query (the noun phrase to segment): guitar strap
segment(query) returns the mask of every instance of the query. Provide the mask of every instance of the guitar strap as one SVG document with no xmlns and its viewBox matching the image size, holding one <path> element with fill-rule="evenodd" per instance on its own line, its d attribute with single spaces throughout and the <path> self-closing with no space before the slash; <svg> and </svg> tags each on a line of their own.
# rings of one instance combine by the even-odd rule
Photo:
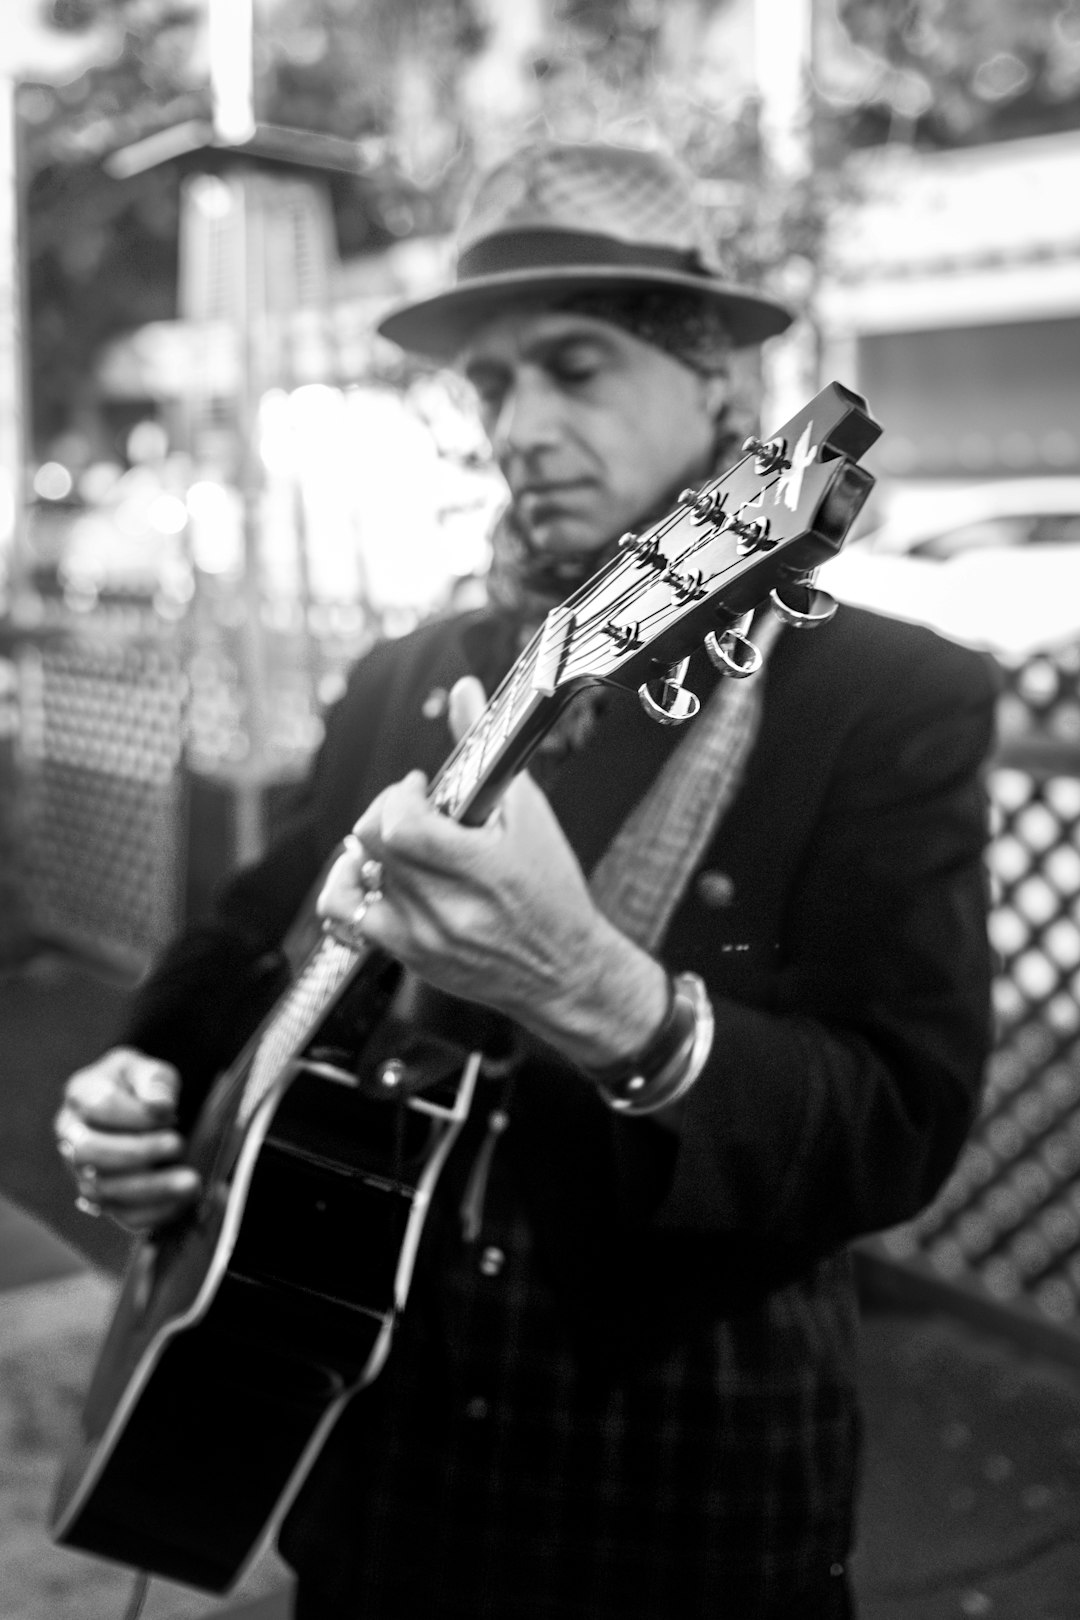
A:
<svg viewBox="0 0 1080 1620">
<path fill-rule="evenodd" d="M 739 789 L 759 729 L 764 691 L 763 669 L 747 679 L 723 678 L 706 705 L 635 808 L 630 812 L 592 872 L 589 889 L 597 906 L 617 928 L 649 952 L 656 952 L 692 875 Z M 754 641 L 765 659 L 783 626 L 781 620 L 771 613 L 754 628 Z"/>
<path fill-rule="evenodd" d="M 763 657 L 763 665 L 753 677 L 721 680 L 704 709 L 624 822 L 592 871 L 589 887 L 595 903 L 614 925 L 646 950 L 657 951 L 689 880 L 739 789 L 760 725 L 767 657 L 783 625 L 772 613 L 755 625 L 753 638 Z M 470 1244 L 481 1234 L 488 1182 L 495 1153 L 508 1121 L 515 1076 L 511 1071 L 498 1104 L 488 1114 L 487 1129 L 469 1171 L 459 1207 L 462 1236 Z"/>
</svg>

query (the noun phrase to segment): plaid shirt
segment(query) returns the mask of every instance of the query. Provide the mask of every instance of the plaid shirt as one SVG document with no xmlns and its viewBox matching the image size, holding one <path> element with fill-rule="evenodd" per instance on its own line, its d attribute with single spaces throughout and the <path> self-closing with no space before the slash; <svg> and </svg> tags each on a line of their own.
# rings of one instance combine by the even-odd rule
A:
<svg viewBox="0 0 1080 1620">
<path fill-rule="evenodd" d="M 503 1147 L 495 1153 L 480 1237 L 466 1244 L 455 1210 L 478 1145 L 479 1127 L 472 1122 L 445 1176 L 410 1302 L 387 1367 L 373 1387 L 355 1398 L 325 1449 L 282 1537 L 282 1552 L 301 1572 L 300 1617 L 353 1613 L 367 1620 L 655 1620 L 778 1615 L 824 1616 L 827 1607 L 799 1607 L 798 1595 L 834 1587 L 849 1546 L 857 1432 L 853 1390 L 854 1309 L 847 1258 L 839 1255 L 740 1315 L 701 1326 L 646 1354 L 619 1354 L 572 1331 L 565 1306 L 538 1259 Z M 481 1123 L 492 1098 L 473 1109 Z"/>
</svg>

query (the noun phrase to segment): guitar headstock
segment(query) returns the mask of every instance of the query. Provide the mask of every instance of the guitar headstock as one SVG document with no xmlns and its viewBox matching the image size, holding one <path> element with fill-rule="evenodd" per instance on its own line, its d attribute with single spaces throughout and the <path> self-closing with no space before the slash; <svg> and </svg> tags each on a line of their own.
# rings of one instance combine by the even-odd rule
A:
<svg viewBox="0 0 1080 1620">
<path fill-rule="evenodd" d="M 826 616 L 814 610 L 798 611 L 777 601 L 780 591 L 806 583 L 816 566 L 840 548 L 874 481 L 855 461 L 881 433 L 858 396 L 833 382 L 767 441 L 749 440 L 743 457 L 727 474 L 683 495 L 669 515 L 639 535 L 625 535 L 618 554 L 562 605 L 555 608 L 433 781 L 429 798 L 443 812 L 473 825 L 485 819 L 506 783 L 524 764 L 561 707 L 583 686 L 603 682 L 640 689 L 647 709 L 657 719 L 669 724 L 693 715 L 699 703 L 681 687 L 681 664 L 703 640 L 716 662 L 735 675 L 751 673 L 758 652 L 731 628 L 771 593 L 784 617 L 808 624 Z"/>
<path fill-rule="evenodd" d="M 856 461 L 881 433 L 858 396 L 833 382 L 766 441 L 749 440 L 743 457 L 728 473 L 682 494 L 672 512 L 639 535 L 624 535 L 619 554 L 551 615 L 544 626 L 533 687 L 548 693 L 598 680 L 634 688 L 684 659 L 713 631 L 728 629 L 773 592 L 806 580 L 816 566 L 840 549 L 875 480 Z"/>
</svg>

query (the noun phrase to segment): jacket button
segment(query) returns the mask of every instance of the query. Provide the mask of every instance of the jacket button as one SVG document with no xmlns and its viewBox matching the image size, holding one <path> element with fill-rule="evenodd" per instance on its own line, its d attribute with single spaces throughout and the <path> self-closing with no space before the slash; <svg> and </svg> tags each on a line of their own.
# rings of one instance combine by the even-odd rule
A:
<svg viewBox="0 0 1080 1620">
<path fill-rule="evenodd" d="M 722 909 L 734 903 L 735 887 L 733 880 L 728 874 L 718 870 L 708 869 L 701 872 L 696 879 L 695 891 L 702 904 L 713 909 Z"/>
<path fill-rule="evenodd" d="M 479 1260 L 478 1267 L 482 1275 L 494 1278 L 500 1274 L 505 1264 L 505 1252 L 495 1246 L 489 1246 L 484 1248 Z"/>
</svg>

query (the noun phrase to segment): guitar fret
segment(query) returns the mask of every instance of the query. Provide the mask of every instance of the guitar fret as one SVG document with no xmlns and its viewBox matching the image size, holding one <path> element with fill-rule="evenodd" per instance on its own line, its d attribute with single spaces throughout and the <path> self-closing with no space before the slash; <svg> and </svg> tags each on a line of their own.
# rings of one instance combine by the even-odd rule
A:
<svg viewBox="0 0 1080 1620">
<path fill-rule="evenodd" d="M 512 682 L 509 698 L 511 717 L 511 728 L 516 727 L 528 706 L 532 696 L 532 684 L 539 653 L 540 638 L 537 634 L 523 652 L 512 672 Z"/>
</svg>

